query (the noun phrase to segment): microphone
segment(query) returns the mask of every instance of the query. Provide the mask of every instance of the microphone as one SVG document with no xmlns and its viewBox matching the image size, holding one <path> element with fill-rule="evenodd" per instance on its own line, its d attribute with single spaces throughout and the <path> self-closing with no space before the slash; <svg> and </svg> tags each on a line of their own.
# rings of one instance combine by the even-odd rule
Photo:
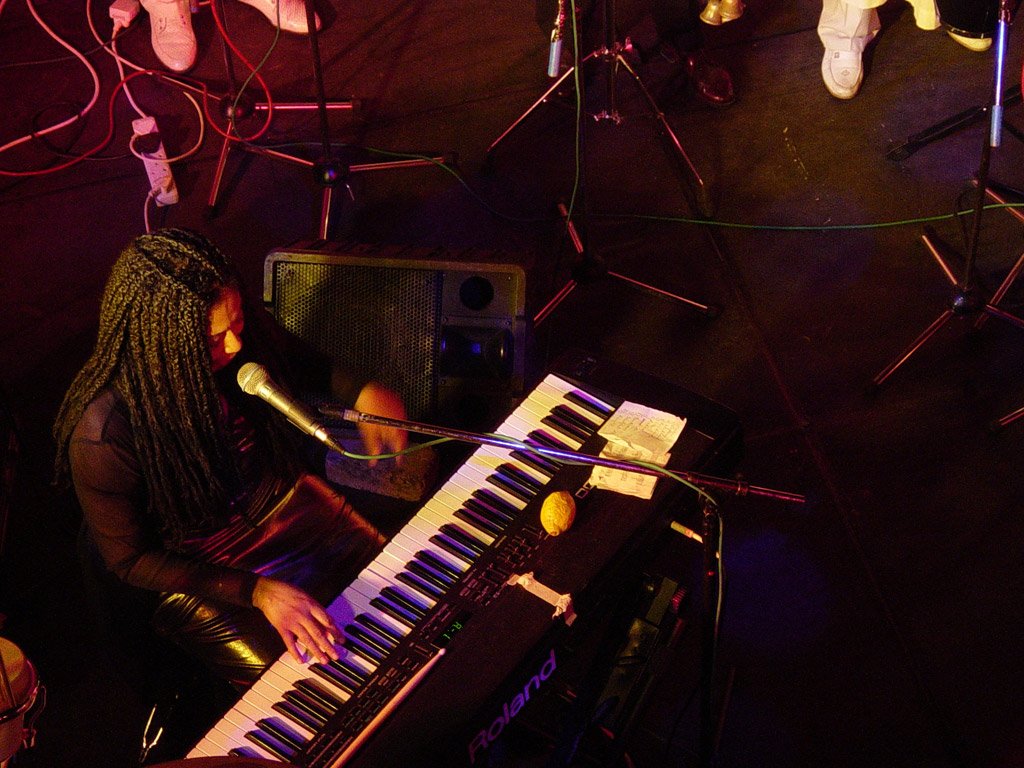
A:
<svg viewBox="0 0 1024 768">
<path fill-rule="evenodd" d="M 324 426 L 315 419 L 304 406 L 279 389 L 270 377 L 266 367 L 250 361 L 242 365 L 237 374 L 237 380 L 240 387 L 246 394 L 254 395 L 264 400 L 281 413 L 295 426 L 329 446 L 333 446 L 333 441 Z"/>
<path fill-rule="evenodd" d="M 555 78 L 559 76 L 562 48 L 562 38 L 560 32 L 557 27 L 552 32 L 549 53 L 547 75 L 551 78 Z"/>
<path fill-rule="evenodd" d="M 550 78 L 557 78 L 560 72 L 565 18 L 565 11 L 564 0 L 559 0 L 558 7 L 553 29 L 551 34 L 547 74 Z"/>
</svg>

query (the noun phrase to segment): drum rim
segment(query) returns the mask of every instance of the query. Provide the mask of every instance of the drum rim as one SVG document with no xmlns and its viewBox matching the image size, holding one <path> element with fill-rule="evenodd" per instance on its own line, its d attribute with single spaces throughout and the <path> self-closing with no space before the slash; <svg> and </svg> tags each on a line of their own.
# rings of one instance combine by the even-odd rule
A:
<svg viewBox="0 0 1024 768">
<path fill-rule="evenodd" d="M 39 682 L 34 665 L 26 657 L 24 660 L 25 667 L 29 673 L 29 684 L 26 697 L 24 701 L 0 713 L 0 725 L 5 724 L 25 714 L 34 704 L 38 694 L 39 688 Z"/>
</svg>

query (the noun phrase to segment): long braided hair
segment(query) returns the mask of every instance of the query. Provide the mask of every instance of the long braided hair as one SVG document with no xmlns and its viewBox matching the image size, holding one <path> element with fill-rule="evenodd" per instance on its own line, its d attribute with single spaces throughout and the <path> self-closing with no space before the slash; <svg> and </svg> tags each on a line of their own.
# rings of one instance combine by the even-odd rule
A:
<svg viewBox="0 0 1024 768">
<path fill-rule="evenodd" d="M 220 401 L 208 350 L 208 312 L 224 286 L 238 286 L 238 275 L 220 250 L 204 236 L 184 229 L 166 229 L 138 237 L 123 250 L 110 273 L 101 304 L 98 337 L 96 348 L 70 386 L 55 421 L 54 432 L 57 447 L 55 468 L 58 481 L 66 480 L 69 473 L 69 440 L 86 407 L 103 388 L 114 384 L 127 405 L 137 454 L 149 493 L 149 510 L 161 522 L 161 534 L 179 542 L 187 532 L 218 518 L 231 494 L 231 483 L 237 479 L 220 424 Z M 295 467 L 288 436 L 274 419 L 256 419 L 255 427 L 267 438 L 272 462 Z M 259 345 L 259 335 L 246 333 L 245 346 Z"/>
</svg>

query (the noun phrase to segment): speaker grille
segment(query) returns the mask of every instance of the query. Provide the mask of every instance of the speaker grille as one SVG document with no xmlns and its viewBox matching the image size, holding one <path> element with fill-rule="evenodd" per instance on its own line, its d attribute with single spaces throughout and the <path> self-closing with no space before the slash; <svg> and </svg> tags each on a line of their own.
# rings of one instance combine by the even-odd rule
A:
<svg viewBox="0 0 1024 768">
<path fill-rule="evenodd" d="M 278 293 L 277 319 L 287 329 L 346 367 L 383 382 L 403 394 L 408 412 L 422 415 L 430 411 L 434 401 L 434 389 L 440 274 L 436 271 L 354 266 L 348 264 L 342 273 L 333 265 L 279 263 L 275 281 Z"/>
<path fill-rule="evenodd" d="M 415 420 L 436 419 L 466 428 L 482 428 L 508 412 L 512 398 L 521 393 L 525 350 L 524 275 L 522 268 L 509 262 L 439 260 L 437 251 L 391 246 L 342 245 L 320 241 L 270 253 L 265 262 L 264 301 L 280 325 L 349 370 L 387 384 L 402 396 L 409 416 Z"/>
</svg>

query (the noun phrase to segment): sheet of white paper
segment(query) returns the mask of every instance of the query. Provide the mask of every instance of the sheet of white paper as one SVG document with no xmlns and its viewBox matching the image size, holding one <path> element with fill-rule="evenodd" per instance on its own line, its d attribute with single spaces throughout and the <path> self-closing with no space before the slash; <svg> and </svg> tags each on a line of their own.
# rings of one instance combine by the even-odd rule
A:
<svg viewBox="0 0 1024 768">
<path fill-rule="evenodd" d="M 608 441 L 601 453 L 601 457 L 619 460 L 634 460 L 665 466 L 670 458 L 669 451 L 685 427 L 686 420 L 674 415 L 638 403 L 624 402 L 601 428 L 598 433 Z M 595 466 L 591 472 L 590 485 L 647 499 L 652 497 L 657 477 L 624 470 Z"/>
</svg>

